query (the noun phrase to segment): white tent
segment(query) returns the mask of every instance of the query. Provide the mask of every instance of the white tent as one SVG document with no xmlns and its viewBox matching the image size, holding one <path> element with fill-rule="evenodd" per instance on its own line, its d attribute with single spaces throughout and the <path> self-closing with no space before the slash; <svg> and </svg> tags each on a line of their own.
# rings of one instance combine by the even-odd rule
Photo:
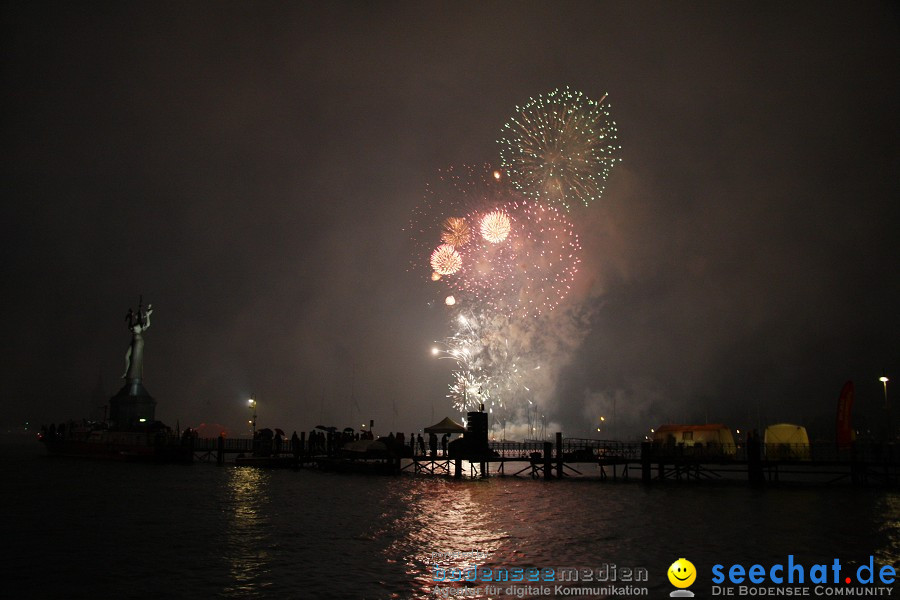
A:
<svg viewBox="0 0 900 600">
<path fill-rule="evenodd" d="M 466 428 L 462 425 L 458 423 L 446 416 L 443 420 L 431 426 L 424 429 L 425 433 L 466 433 Z"/>
</svg>

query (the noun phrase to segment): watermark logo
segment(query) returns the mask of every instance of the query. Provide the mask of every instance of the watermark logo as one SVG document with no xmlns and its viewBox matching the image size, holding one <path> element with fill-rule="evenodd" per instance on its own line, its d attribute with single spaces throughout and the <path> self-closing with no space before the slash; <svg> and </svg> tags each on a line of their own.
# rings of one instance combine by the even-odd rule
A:
<svg viewBox="0 0 900 600">
<path fill-rule="evenodd" d="M 717 564 L 712 567 L 712 596 L 737 596 L 741 597 L 785 595 L 798 596 L 888 596 L 893 593 L 897 574 L 894 565 L 876 566 L 873 554 L 855 568 L 842 564 L 838 558 L 809 566 L 795 560 L 794 555 L 788 555 L 786 561 L 769 565 L 756 564 L 746 565 L 737 563 L 730 565 Z"/>
<path fill-rule="evenodd" d="M 680 558 L 671 564 L 667 572 L 668 578 L 671 584 L 678 589 L 671 592 L 669 597 L 694 597 L 694 593 L 687 589 L 693 584 L 696 579 L 697 571 L 693 564 L 685 558 Z"/>
</svg>

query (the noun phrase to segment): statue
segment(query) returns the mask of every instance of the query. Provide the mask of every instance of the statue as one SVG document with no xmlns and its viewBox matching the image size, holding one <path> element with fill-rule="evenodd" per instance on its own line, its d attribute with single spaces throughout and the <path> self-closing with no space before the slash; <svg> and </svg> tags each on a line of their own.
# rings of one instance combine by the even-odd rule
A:
<svg viewBox="0 0 900 600">
<path fill-rule="evenodd" d="M 126 366 L 125 372 L 122 377 L 130 381 L 134 380 L 139 381 L 142 379 L 142 365 L 143 343 L 142 332 L 147 330 L 150 326 L 150 316 L 153 312 L 152 308 L 152 304 L 148 304 L 147 311 L 142 310 L 142 295 L 139 301 L 139 307 L 136 313 L 130 308 L 125 318 L 132 333 L 132 339 L 125 356 Z"/>
<path fill-rule="evenodd" d="M 152 304 L 144 309 L 142 296 L 137 311 L 129 309 L 125 319 L 132 336 L 126 355 L 126 367 L 123 376 L 126 382 L 116 395 L 109 400 L 109 421 L 110 427 L 122 430 L 144 427 L 146 423 L 154 423 L 156 402 L 147 391 L 142 382 L 143 354 L 144 341 L 142 335 L 150 326 L 150 319 L 152 312 Z"/>
</svg>

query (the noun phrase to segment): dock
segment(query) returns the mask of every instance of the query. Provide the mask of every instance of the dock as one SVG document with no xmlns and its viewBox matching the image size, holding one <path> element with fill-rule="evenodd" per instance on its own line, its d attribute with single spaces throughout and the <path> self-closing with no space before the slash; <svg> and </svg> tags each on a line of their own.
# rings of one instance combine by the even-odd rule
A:
<svg viewBox="0 0 900 600">
<path fill-rule="evenodd" d="M 602 481 L 637 480 L 643 483 L 741 481 L 754 485 L 773 485 L 792 482 L 818 484 L 882 485 L 889 486 L 900 484 L 900 445 L 858 442 L 842 449 L 832 443 L 815 443 L 800 446 L 764 444 L 752 441 L 732 446 L 711 445 L 707 446 L 664 445 L 648 442 L 629 442 L 564 437 L 558 432 L 554 441 L 489 441 L 486 453 L 458 456 L 445 450 L 414 452 L 412 446 L 405 446 L 405 455 L 396 455 L 391 459 L 396 466 L 392 472 L 423 476 L 441 476 L 455 478 L 515 477 L 545 480 L 587 478 Z M 265 454 L 274 458 L 273 463 L 296 468 L 315 467 L 325 459 L 333 462 L 339 453 L 337 448 L 312 447 L 302 436 L 298 444 L 286 439 L 277 441 Z M 194 460 L 224 464 L 228 457 L 259 455 L 260 451 L 250 438 L 191 439 Z"/>
</svg>

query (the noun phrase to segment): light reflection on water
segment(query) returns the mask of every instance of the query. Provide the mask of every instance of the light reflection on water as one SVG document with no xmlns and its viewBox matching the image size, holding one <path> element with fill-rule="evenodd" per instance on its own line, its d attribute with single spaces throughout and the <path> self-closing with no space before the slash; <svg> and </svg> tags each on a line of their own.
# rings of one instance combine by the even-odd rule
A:
<svg viewBox="0 0 900 600">
<path fill-rule="evenodd" d="M 251 597 L 258 595 L 264 582 L 270 577 L 270 550 L 272 546 L 271 507 L 269 503 L 270 471 L 248 467 L 230 468 L 226 497 L 222 505 L 228 521 L 227 528 L 226 554 L 230 569 L 230 579 L 224 590 L 224 594 Z"/>
<path fill-rule="evenodd" d="M 900 565 L 900 497 L 896 494 L 889 494 L 879 498 L 877 512 L 883 515 L 881 526 L 879 530 L 879 536 L 883 541 L 876 551 L 875 558 L 878 563 Z"/>
<path fill-rule="evenodd" d="M 163 580 L 172 597 L 283 598 L 432 598 L 435 557 L 442 568 L 465 567 L 472 561 L 446 553 L 479 551 L 488 555 L 480 564 L 492 567 L 599 567 L 606 563 L 649 569 L 651 596 L 664 597 L 670 591 L 663 572 L 676 557 L 687 556 L 707 578 L 714 563 L 781 563 L 789 553 L 807 564 L 837 558 L 849 566 L 874 556 L 876 563 L 897 565 L 900 560 L 900 494 L 894 491 L 845 487 L 753 490 L 743 485 L 650 485 L 580 481 L 549 482 L 497 477 L 481 481 L 418 477 L 372 477 L 285 470 L 270 471 L 199 464 L 191 466 L 125 465 L 42 458 L 0 461 L 0 512 L 11 517 L 0 522 L 0 534 L 12 551 L 4 564 L 12 589 L 36 589 L 35 597 L 71 598 L 73 581 L 89 581 L 94 597 L 148 598 Z"/>
<path fill-rule="evenodd" d="M 438 480 L 427 486 L 412 486 L 412 491 L 407 494 L 407 510 L 393 521 L 393 531 L 398 537 L 382 552 L 386 562 L 402 561 L 412 586 L 425 596 L 431 592 L 436 568 L 448 570 L 455 568 L 464 569 L 474 564 L 482 564 L 480 557 L 498 554 L 508 536 L 493 513 L 499 509 L 485 497 L 478 486 L 459 486 L 457 482 Z"/>
</svg>

